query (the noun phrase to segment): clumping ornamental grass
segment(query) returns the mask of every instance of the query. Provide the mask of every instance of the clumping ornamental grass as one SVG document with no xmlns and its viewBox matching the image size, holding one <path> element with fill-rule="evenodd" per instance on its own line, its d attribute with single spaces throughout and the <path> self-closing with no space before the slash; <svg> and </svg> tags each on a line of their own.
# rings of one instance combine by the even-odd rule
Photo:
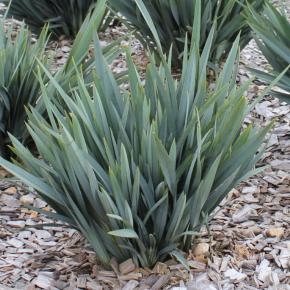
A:
<svg viewBox="0 0 290 290">
<path fill-rule="evenodd" d="M 29 142 L 29 135 L 26 127 L 25 122 L 27 116 L 25 107 L 29 104 L 37 108 L 38 104 L 40 85 L 35 74 L 36 69 L 38 65 L 37 59 L 41 61 L 44 66 L 48 67 L 50 63 L 45 53 L 47 41 L 47 29 L 43 30 L 38 40 L 33 44 L 31 34 L 22 23 L 16 36 L 14 32 L 15 27 L 12 23 L 5 27 L 3 18 L 0 22 L 0 112 L 0 156 L 7 157 L 11 156 L 7 146 L 10 142 L 8 135 L 8 131 L 12 134 L 19 140 L 24 143 Z M 44 82 L 46 82 L 44 73 L 42 71 L 41 75 Z"/>
<path fill-rule="evenodd" d="M 22 21 L 23 19 L 29 26 L 34 33 L 39 34 L 44 26 L 48 25 L 53 37 L 64 37 L 75 38 L 85 19 L 92 11 L 95 7 L 98 0 L 1 0 L 9 7 L 8 12 L 8 16 Z M 111 20 L 107 13 L 105 13 L 102 20 L 102 25 L 99 26 L 99 29 L 105 29 Z"/>
<path fill-rule="evenodd" d="M 43 71 L 39 69 L 39 63 L 48 70 L 51 70 L 54 53 L 47 53 L 48 31 L 47 26 L 43 29 L 38 39 L 35 41 L 26 26 L 22 23 L 16 32 L 14 24 L 4 25 L 4 18 L 0 23 L 0 62 L 1 66 L 0 83 L 0 155 L 4 158 L 9 159 L 13 154 L 7 147 L 12 143 L 8 135 L 10 133 L 22 143 L 28 145 L 32 143 L 32 139 L 26 127 L 27 111 L 27 107 L 31 106 L 41 114 L 46 115 L 43 102 L 40 82 L 39 81 L 40 77 L 44 85 L 50 87 L 53 91 L 53 87 L 49 84 L 49 79 Z M 63 66 L 59 67 L 53 77 L 69 92 L 75 86 L 77 86 L 77 77 L 76 68 L 82 73 L 86 85 L 89 86 L 93 78 L 91 70 L 94 65 L 94 57 L 88 58 L 88 51 L 91 43 L 93 32 L 101 25 L 104 14 L 106 10 L 105 4 L 105 0 L 100 0 L 92 16 L 88 15 L 78 33 L 67 60 Z M 117 41 L 102 49 L 106 59 L 110 62 L 119 54 L 118 41 Z M 58 91 L 54 90 L 56 95 Z"/>
<path fill-rule="evenodd" d="M 290 23 L 286 15 L 281 12 L 268 2 L 266 2 L 264 15 L 257 14 L 254 8 L 250 6 L 249 7 L 246 14 L 249 25 L 251 26 L 255 34 L 255 39 L 258 46 L 269 63 L 273 71 L 267 72 L 255 69 L 251 69 L 255 75 L 268 83 L 272 82 L 279 75 L 284 72 L 284 75 L 277 84 L 282 90 L 275 90 L 271 93 L 276 96 L 289 103 L 290 103 L 290 29 Z"/>
<path fill-rule="evenodd" d="M 156 38 L 152 33 L 148 19 L 149 16 L 156 29 L 163 51 L 168 54 L 172 45 L 173 62 L 176 67 L 180 68 L 182 65 L 182 57 L 186 35 L 190 38 L 193 34 L 192 27 L 198 0 L 164 0 L 109 0 L 108 3 L 113 10 L 122 15 L 122 20 L 130 29 L 134 30 L 135 34 L 145 47 L 149 47 L 152 51 L 156 49 Z M 205 44 L 212 27 L 216 26 L 210 53 L 210 61 L 214 63 L 220 64 L 229 52 L 237 36 L 240 34 L 240 48 L 243 49 L 252 38 L 251 30 L 243 14 L 247 1 L 243 0 L 204 0 L 200 2 L 202 6 L 201 19 L 200 49 L 202 50 Z M 264 0 L 249 0 L 256 12 L 261 12 Z"/>
<path fill-rule="evenodd" d="M 192 238 L 211 217 L 214 210 L 233 187 L 256 172 L 255 165 L 263 151 L 257 153 L 269 128 L 257 129 L 250 126 L 243 128 L 243 121 L 250 109 L 243 95 L 250 82 L 245 83 L 240 88 L 236 84 L 239 38 L 237 38 L 213 89 L 207 86 L 207 66 L 215 32 L 213 27 L 201 54 L 199 54 L 201 25 L 199 17 L 195 17 L 193 40 L 188 51 L 185 43 L 181 80 L 174 79 L 171 70 L 171 53 L 166 61 L 165 56 L 161 56 L 161 63 L 158 68 L 151 54 L 144 82 L 139 75 L 128 50 L 127 55 L 129 90 L 120 89 L 102 53 L 97 35 L 94 40 L 95 65 L 92 73 L 93 79 L 91 86 L 87 87 L 81 73 L 78 74 L 78 85 L 74 87 L 73 93 L 65 88 L 42 66 L 52 85 L 46 87 L 42 79 L 42 94 L 48 119 L 42 117 L 34 107 L 29 108 L 28 130 L 36 145 L 40 158 L 19 142 L 15 137 L 11 136 L 13 144 L 12 150 L 17 158 L 14 165 L 0 157 L 0 164 L 38 192 L 39 196 L 53 208 L 56 212 L 43 212 L 49 216 L 78 228 L 92 246 L 98 259 L 104 265 L 108 267 L 113 256 L 119 263 L 131 257 L 137 265 L 152 267 L 158 261 L 163 261 L 172 255 L 186 266 L 186 261 L 182 253 L 191 247 Z M 201 13 L 201 6 L 194 13 Z"/>
</svg>

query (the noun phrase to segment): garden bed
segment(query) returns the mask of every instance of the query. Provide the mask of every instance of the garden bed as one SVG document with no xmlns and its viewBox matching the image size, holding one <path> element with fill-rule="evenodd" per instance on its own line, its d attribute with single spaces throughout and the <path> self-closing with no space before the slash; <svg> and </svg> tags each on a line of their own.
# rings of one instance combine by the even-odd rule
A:
<svg viewBox="0 0 290 290">
<path fill-rule="evenodd" d="M 210 236 L 206 228 L 202 231 L 187 258 L 191 271 L 189 272 L 180 264 L 173 260 L 163 263 L 159 263 L 152 269 L 139 269 L 129 260 L 119 265 L 112 259 L 112 270 L 102 268 L 96 259 L 93 251 L 78 231 L 60 224 L 24 207 L 25 203 L 49 211 L 52 209 L 29 189 L 8 181 L 0 181 L 0 290 L 17 289 L 72 289 L 122 289 L 127 290 L 140 289 L 204 289 L 214 290 L 219 289 L 227 290 L 234 289 L 290 289 L 290 170 L 290 106 L 270 96 L 266 96 L 245 120 L 246 125 L 265 126 L 275 118 L 275 125 L 265 144 L 266 152 L 259 161 L 259 166 L 269 165 L 262 173 L 250 179 L 239 187 L 233 190 L 222 204 L 214 218 L 209 222 Z M 253 40 L 242 53 L 240 72 L 238 81 L 242 83 L 251 77 L 246 66 L 265 67 L 266 63 Z M 122 43 L 131 46 L 135 61 L 142 67 L 146 66 L 147 60 L 138 41 L 134 40 Z M 71 46 L 69 41 L 61 41 L 57 50 L 56 67 L 64 63 Z M 109 43 L 112 37 L 126 34 L 126 30 L 123 26 L 110 29 L 100 37 L 104 44 Z M 261 93 L 265 87 L 264 83 L 256 82 L 247 93 L 250 101 Z M 123 55 L 112 64 L 114 72 L 119 72 L 126 68 Z M 8 173 L 0 168 L 0 176 L 4 177 Z M 49 226 L 44 224 L 55 224 Z"/>
<path fill-rule="evenodd" d="M 160 263 L 153 270 L 136 269 L 129 263 L 128 267 L 115 265 L 115 271 L 108 271 L 99 267 L 93 253 L 80 234 L 75 230 L 61 226 L 45 227 L 43 229 L 29 228 L 33 226 L 56 222 L 23 207 L 23 203 L 50 210 L 48 206 L 33 193 L 10 184 L 1 182 L 2 193 L 0 199 L 1 238 L 0 249 L 1 254 L 0 267 L 0 289 L 39 289 L 77 289 L 155 289 L 177 287 L 184 290 L 187 285 L 191 289 L 264 289 L 268 287 L 275 289 L 289 289 L 290 273 L 289 275 L 290 237 L 289 227 L 290 219 L 290 194 L 289 190 L 290 178 L 290 107 L 269 96 L 259 104 L 245 122 L 264 125 L 274 118 L 277 119 L 274 129 L 267 142 L 267 150 L 260 163 L 272 166 L 231 192 L 220 211 L 210 223 L 211 237 L 204 231 L 200 236 L 199 242 L 188 258 L 192 270 L 189 274 L 182 266 L 171 260 L 164 264 Z M 243 51 L 242 64 L 257 66 L 266 64 L 252 41 L 249 46 Z M 247 95 L 251 99 L 264 89 L 263 84 L 254 84 Z M 250 75 L 242 65 L 240 73 L 240 82 L 246 81 Z M 65 56 L 69 44 L 64 42 L 59 59 Z M 116 67 L 122 68 L 122 60 L 115 63 Z M 136 53 L 140 54 L 140 47 L 135 45 Z M 6 172 L 1 170 L 2 176 Z"/>
</svg>

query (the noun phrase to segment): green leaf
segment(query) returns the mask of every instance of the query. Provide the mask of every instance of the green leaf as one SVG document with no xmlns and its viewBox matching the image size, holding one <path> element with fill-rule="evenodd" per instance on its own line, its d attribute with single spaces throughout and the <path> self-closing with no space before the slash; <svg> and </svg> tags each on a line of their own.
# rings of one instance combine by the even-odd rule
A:
<svg viewBox="0 0 290 290">
<path fill-rule="evenodd" d="M 120 229 L 122 230 L 117 230 L 108 232 L 108 234 L 113 236 L 125 238 L 134 239 L 138 239 L 138 236 L 134 230 L 130 229 Z"/>
<path fill-rule="evenodd" d="M 190 269 L 187 261 L 184 257 L 181 252 L 174 250 L 176 251 L 172 251 L 171 254 L 173 256 L 177 259 L 177 261 L 181 263 L 186 269 L 186 270 L 190 271 Z"/>
</svg>

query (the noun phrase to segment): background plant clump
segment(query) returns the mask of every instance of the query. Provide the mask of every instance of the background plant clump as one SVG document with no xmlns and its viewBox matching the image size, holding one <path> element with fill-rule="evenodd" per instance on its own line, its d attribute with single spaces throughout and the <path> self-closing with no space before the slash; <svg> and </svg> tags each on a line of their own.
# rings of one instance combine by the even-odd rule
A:
<svg viewBox="0 0 290 290">
<path fill-rule="evenodd" d="M 289 70 L 290 62 L 290 23 L 285 14 L 277 9 L 270 3 L 266 3 L 263 15 L 258 15 L 253 7 L 249 7 L 246 14 L 248 22 L 255 34 L 255 41 L 272 68 L 272 71 L 268 72 L 269 73 L 255 69 L 252 70 L 255 75 L 263 80 L 268 84 L 272 81 L 286 69 L 285 74 L 277 85 L 283 90 L 277 91 L 274 90 L 274 95 L 289 103 L 290 101 L 290 68 Z"/>
<path fill-rule="evenodd" d="M 77 34 L 85 19 L 95 6 L 98 0 L 23 0 L 2 0 L 2 2 L 8 6 L 8 17 L 12 17 L 21 21 L 24 20 L 34 33 L 39 34 L 44 26 L 48 24 L 49 30 L 52 34 L 53 37 L 69 37 L 74 38 Z M 102 17 L 107 20 L 100 25 L 100 29 L 105 29 L 111 20 L 107 13 Z"/>
<path fill-rule="evenodd" d="M 7 158 L 11 155 L 7 147 L 10 142 L 8 135 L 8 131 L 12 134 L 19 140 L 24 143 L 29 142 L 29 135 L 25 123 L 27 116 L 25 107 L 29 104 L 37 108 L 39 106 L 38 102 L 39 98 L 40 84 L 35 73 L 37 71 L 38 63 L 37 59 L 42 62 L 43 66 L 49 68 L 50 62 L 45 52 L 47 41 L 47 29 L 44 29 L 36 42 L 32 43 L 31 33 L 27 30 L 24 24 L 21 25 L 17 34 L 15 36 L 13 24 L 5 27 L 2 19 L 0 25 L 0 115 L 0 155 Z M 42 75 L 45 83 L 45 76 L 42 71 Z"/>
<path fill-rule="evenodd" d="M 4 25 L 5 17 L 0 24 L 0 58 L 1 68 L 0 91 L 0 156 L 8 159 L 13 156 L 12 151 L 7 147 L 12 144 L 8 134 L 11 134 L 23 144 L 28 145 L 33 145 L 32 139 L 28 132 L 26 125 L 27 115 L 27 108 L 32 107 L 41 115 L 45 115 L 44 106 L 39 78 L 41 78 L 44 86 L 52 87 L 43 69 L 40 69 L 40 65 L 46 69 L 52 72 L 52 65 L 55 53 L 47 50 L 47 44 L 49 40 L 48 27 L 44 27 L 38 39 L 35 41 L 26 25 L 22 22 L 16 34 L 14 24 Z M 89 57 L 88 54 L 92 33 L 103 23 L 103 16 L 106 12 L 106 8 L 103 4 L 95 6 L 98 8 L 91 15 L 87 15 L 75 39 L 74 43 L 66 61 L 57 71 L 52 73 L 57 80 L 68 92 L 78 85 L 77 78 L 77 71 L 82 73 L 85 82 L 87 86 L 92 82 L 93 78 L 91 71 L 95 61 L 93 56 Z M 119 52 L 118 46 L 121 39 L 103 48 L 103 53 L 108 61 L 111 62 Z M 58 94 L 56 90 L 53 93 Z"/>
<path fill-rule="evenodd" d="M 184 45 L 186 34 L 190 39 L 193 33 L 192 28 L 194 16 L 198 0 L 173 1 L 153 0 L 136 1 L 134 0 L 110 0 L 109 4 L 113 9 L 124 17 L 123 21 L 129 27 L 136 30 L 136 35 L 141 42 L 146 46 L 152 49 L 156 48 L 155 38 L 152 33 L 148 20 L 140 9 L 142 1 L 151 19 L 154 24 L 164 52 L 168 54 L 172 46 L 173 61 L 176 67 L 181 67 Z M 210 61 L 216 63 L 220 63 L 223 57 L 228 54 L 236 37 L 241 33 L 240 42 L 240 48 L 243 49 L 252 38 L 251 30 L 242 14 L 244 12 L 247 2 L 243 0 L 242 1 L 230 0 L 207 0 L 202 2 L 202 13 L 200 16 L 202 22 L 200 48 L 201 50 L 204 46 L 212 27 L 216 25 L 216 28 L 210 54 Z M 264 0 L 249 1 L 257 13 L 261 11 L 263 7 Z"/>
</svg>

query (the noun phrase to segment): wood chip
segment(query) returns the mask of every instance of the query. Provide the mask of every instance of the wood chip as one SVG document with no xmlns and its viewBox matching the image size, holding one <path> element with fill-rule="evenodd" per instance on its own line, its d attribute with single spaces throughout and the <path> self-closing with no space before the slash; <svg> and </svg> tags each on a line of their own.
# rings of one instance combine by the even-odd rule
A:
<svg viewBox="0 0 290 290">
<path fill-rule="evenodd" d="M 166 285 L 170 279 L 171 275 L 172 274 L 166 274 L 168 275 L 164 275 L 160 277 L 152 287 L 151 289 L 153 290 L 157 290 L 161 289 L 164 285 Z"/>
<path fill-rule="evenodd" d="M 135 280 L 130 280 L 130 281 L 126 283 L 126 285 L 121 289 L 124 290 L 132 290 L 136 289 L 136 288 L 139 284 L 139 282 Z"/>
<path fill-rule="evenodd" d="M 135 270 L 136 267 L 132 259 L 129 259 L 119 265 L 119 269 L 121 274 L 124 275 L 125 275 Z"/>
<path fill-rule="evenodd" d="M 46 274 L 47 273 L 41 273 L 32 281 L 32 285 L 33 284 L 42 289 L 51 289 L 49 288 L 53 286 L 54 279 L 52 278 L 50 273 Z"/>
<path fill-rule="evenodd" d="M 8 225 L 15 228 L 24 228 L 26 224 L 25 221 L 8 221 L 7 224 Z"/>
<path fill-rule="evenodd" d="M 229 269 L 224 273 L 225 277 L 229 278 L 233 281 L 236 282 L 240 282 L 244 280 L 245 278 L 246 280 L 247 275 L 243 273 L 239 272 L 234 269 Z"/>
<path fill-rule="evenodd" d="M 16 248 L 20 248 L 22 247 L 24 243 L 21 241 L 15 238 L 13 238 L 9 240 L 8 239 L 7 243 L 12 246 Z"/>
</svg>

